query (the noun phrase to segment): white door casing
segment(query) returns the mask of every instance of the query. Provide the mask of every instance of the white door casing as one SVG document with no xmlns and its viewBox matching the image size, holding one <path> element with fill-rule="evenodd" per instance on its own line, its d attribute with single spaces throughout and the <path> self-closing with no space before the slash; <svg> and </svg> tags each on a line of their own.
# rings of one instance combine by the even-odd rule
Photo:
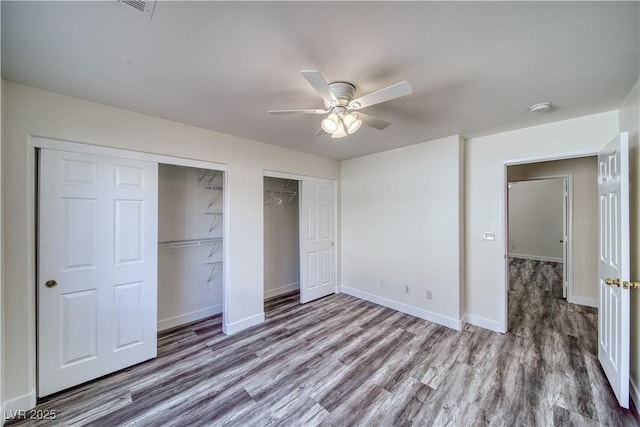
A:
<svg viewBox="0 0 640 427">
<path fill-rule="evenodd" d="M 568 215 L 569 215 L 569 187 L 568 178 L 564 178 L 563 181 L 563 226 L 562 247 L 563 271 L 563 298 L 567 299 L 568 297 L 569 276 L 568 271 L 569 264 L 568 263 L 568 257 L 569 245 L 570 243 L 568 230 L 570 222 Z"/>
<path fill-rule="evenodd" d="M 47 149 L 41 149 L 40 154 L 38 227 L 38 395 L 42 397 L 157 356 L 157 163 Z M 53 288 L 46 285 L 51 279 L 57 283 Z"/>
<path fill-rule="evenodd" d="M 629 172 L 628 133 L 621 133 L 598 154 L 599 234 L 599 301 L 598 324 L 598 358 L 621 407 L 629 408 L 630 309 L 630 290 L 622 285 L 622 281 L 629 279 L 630 265 L 629 240 L 630 236 L 629 225 Z M 607 279 L 613 279 L 615 284 L 607 285 Z"/>
<path fill-rule="evenodd" d="M 300 248 L 301 302 L 304 303 L 335 293 L 335 279 L 336 270 L 335 261 L 335 184 L 301 181 L 300 212 Z"/>
</svg>

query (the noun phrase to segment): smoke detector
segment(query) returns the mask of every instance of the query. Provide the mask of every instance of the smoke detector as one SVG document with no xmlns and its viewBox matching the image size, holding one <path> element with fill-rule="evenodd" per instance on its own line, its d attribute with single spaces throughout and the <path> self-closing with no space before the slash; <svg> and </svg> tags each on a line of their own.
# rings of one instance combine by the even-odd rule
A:
<svg viewBox="0 0 640 427">
<path fill-rule="evenodd" d="M 543 102 L 545 103 L 540 103 L 534 104 L 529 107 L 529 111 L 535 113 L 544 113 L 550 111 L 553 105 L 549 102 Z"/>
</svg>

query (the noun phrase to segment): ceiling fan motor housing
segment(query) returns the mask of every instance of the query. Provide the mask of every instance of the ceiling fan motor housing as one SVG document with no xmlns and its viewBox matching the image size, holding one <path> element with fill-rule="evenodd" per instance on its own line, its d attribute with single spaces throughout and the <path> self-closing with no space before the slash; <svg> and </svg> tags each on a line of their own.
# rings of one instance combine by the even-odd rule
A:
<svg viewBox="0 0 640 427">
<path fill-rule="evenodd" d="M 354 97 L 356 88 L 352 83 L 338 81 L 338 82 L 329 83 L 329 87 L 334 94 L 338 100 L 338 106 L 346 107 L 351 101 Z M 327 109 L 333 107 L 332 105 L 327 105 Z"/>
</svg>

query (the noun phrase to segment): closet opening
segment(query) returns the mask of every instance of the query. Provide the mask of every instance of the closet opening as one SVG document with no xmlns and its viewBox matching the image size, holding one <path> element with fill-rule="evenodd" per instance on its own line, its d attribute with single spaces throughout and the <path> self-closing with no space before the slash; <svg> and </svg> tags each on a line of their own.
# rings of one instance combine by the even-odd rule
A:
<svg viewBox="0 0 640 427">
<path fill-rule="evenodd" d="M 296 180 L 264 176 L 264 300 L 276 303 L 283 298 L 290 298 L 299 300 L 300 284 L 299 193 L 300 182 Z"/>
<path fill-rule="evenodd" d="M 205 169 L 159 163 L 158 171 L 158 332 L 162 331 L 223 313 L 223 281 L 224 268 L 223 249 L 224 171 Z"/>
<path fill-rule="evenodd" d="M 227 209 L 226 164 L 209 162 L 33 137 L 34 192 L 37 196 L 34 229 L 37 262 L 35 273 L 37 278 L 34 310 L 29 313 L 34 330 L 35 367 L 30 372 L 36 380 L 37 399 L 44 397 L 156 357 L 160 348 L 174 339 L 171 328 L 186 324 L 197 325 L 200 332 L 222 333 L 225 289 L 228 285 L 226 273 L 228 223 L 222 213 Z"/>
</svg>

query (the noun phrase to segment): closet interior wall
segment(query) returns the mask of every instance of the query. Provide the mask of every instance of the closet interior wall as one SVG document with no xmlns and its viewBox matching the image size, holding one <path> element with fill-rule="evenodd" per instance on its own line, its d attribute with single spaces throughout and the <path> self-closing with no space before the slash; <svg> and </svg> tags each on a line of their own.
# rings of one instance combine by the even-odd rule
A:
<svg viewBox="0 0 640 427">
<path fill-rule="evenodd" d="M 222 218 L 223 204 L 223 172 L 186 167 L 160 164 L 159 168 L 158 207 L 158 330 L 166 329 L 222 312 L 223 302 L 222 294 L 223 276 L 222 244 L 223 222 Z"/>
<path fill-rule="evenodd" d="M 299 234 L 299 221 L 298 194 L 299 182 L 295 180 L 265 177 L 264 182 L 264 295 L 265 299 L 300 289 Z"/>
</svg>

